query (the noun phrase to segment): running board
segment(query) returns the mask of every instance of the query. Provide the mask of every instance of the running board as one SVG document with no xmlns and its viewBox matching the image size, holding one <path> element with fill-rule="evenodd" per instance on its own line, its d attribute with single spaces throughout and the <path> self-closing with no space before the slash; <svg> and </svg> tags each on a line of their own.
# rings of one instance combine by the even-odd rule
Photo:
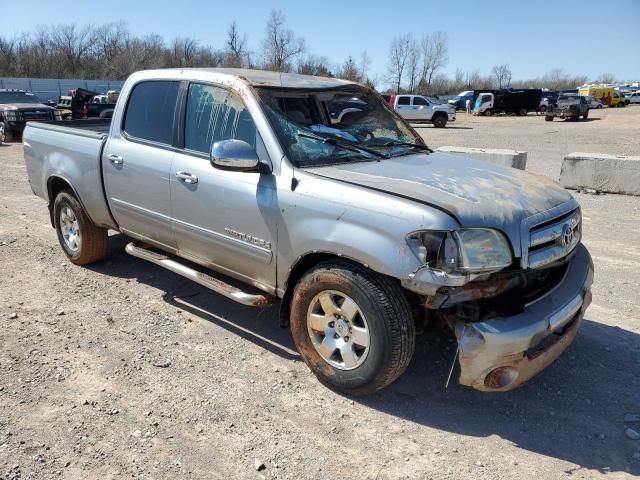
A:
<svg viewBox="0 0 640 480">
<path fill-rule="evenodd" d="M 131 242 L 126 245 L 125 250 L 130 255 L 146 260 L 191 280 L 215 292 L 244 305 L 263 308 L 271 306 L 272 300 L 267 296 L 247 293 L 237 288 L 211 276 L 198 271 L 174 260 L 164 254 L 150 250 L 151 246 L 135 242 Z"/>
</svg>

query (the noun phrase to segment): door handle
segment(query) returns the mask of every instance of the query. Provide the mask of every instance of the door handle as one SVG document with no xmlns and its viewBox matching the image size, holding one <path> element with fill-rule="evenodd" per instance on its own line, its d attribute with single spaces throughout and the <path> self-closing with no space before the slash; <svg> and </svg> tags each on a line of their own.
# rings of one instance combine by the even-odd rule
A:
<svg viewBox="0 0 640 480">
<path fill-rule="evenodd" d="M 178 171 L 174 174 L 177 178 L 185 183 L 190 184 L 194 184 L 198 183 L 198 177 L 188 172 L 182 171 Z"/>
<path fill-rule="evenodd" d="M 123 165 L 123 157 L 119 155 L 113 154 L 109 154 L 108 157 L 111 163 L 117 166 Z"/>
</svg>

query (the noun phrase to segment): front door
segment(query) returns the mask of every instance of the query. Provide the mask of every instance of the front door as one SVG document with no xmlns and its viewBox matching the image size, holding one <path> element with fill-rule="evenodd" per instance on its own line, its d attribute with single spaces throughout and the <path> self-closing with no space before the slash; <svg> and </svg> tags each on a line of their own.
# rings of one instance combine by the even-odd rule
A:
<svg viewBox="0 0 640 480">
<path fill-rule="evenodd" d="M 179 82 L 171 81 L 144 81 L 134 86 L 130 94 L 121 131 L 111 136 L 108 141 L 103 153 L 103 167 L 105 188 L 109 204 L 115 219 L 122 231 L 136 237 L 141 237 L 174 249 L 176 245 L 171 223 L 170 188 L 170 177 L 173 154 L 171 147 L 174 129 L 173 125 L 179 87 Z"/>
<path fill-rule="evenodd" d="M 171 175 L 171 200 L 174 229 L 180 254 L 186 256 L 248 282 L 268 289 L 275 288 L 275 249 L 277 212 L 275 177 L 270 174 L 227 171 L 214 168 L 208 158 L 213 142 L 230 139 L 244 140 L 255 148 L 261 160 L 270 161 L 252 118 L 240 97 L 225 88 L 207 84 L 191 83 L 187 91 L 184 125 L 184 151 L 175 155 Z"/>
</svg>

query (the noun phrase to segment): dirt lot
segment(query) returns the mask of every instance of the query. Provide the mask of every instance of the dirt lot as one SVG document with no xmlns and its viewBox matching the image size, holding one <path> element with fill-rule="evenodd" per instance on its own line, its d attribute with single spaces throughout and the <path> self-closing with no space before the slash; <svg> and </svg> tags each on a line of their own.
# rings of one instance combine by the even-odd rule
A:
<svg viewBox="0 0 640 480">
<path fill-rule="evenodd" d="M 384 391 L 366 398 L 346 398 L 321 387 L 296 354 L 289 331 L 279 328 L 275 309 L 261 311 L 239 306 L 171 273 L 124 254 L 124 237 L 112 235 L 109 260 L 88 268 L 75 267 L 64 258 L 50 225 L 44 202 L 30 194 L 20 145 L 0 146 L 0 346 L 0 478 L 122 479 L 232 478 L 327 479 L 534 479 L 630 478 L 640 474 L 640 440 L 627 439 L 625 427 L 640 431 L 640 422 L 624 415 L 640 414 L 640 223 L 640 197 L 575 195 L 583 206 L 585 242 L 592 253 L 597 268 L 593 303 L 575 344 L 553 365 L 523 388 L 507 394 L 484 394 L 454 384 L 444 389 L 447 371 L 454 354 L 454 344 L 447 339 L 419 336 L 416 354 L 406 375 Z M 431 144 L 518 148 L 530 151 L 529 169 L 554 175 L 563 154 L 574 149 L 623 153 L 638 152 L 640 108 L 594 113 L 591 123 L 546 122 L 541 118 L 464 118 L 452 128 L 422 130 Z"/>
<path fill-rule="evenodd" d="M 429 146 L 436 147 L 447 145 L 486 148 L 504 148 L 528 151 L 527 170 L 550 176 L 555 179 L 559 177 L 561 162 L 564 156 L 571 152 L 590 152 L 626 155 L 638 155 L 640 140 L 640 105 L 632 105 L 625 108 L 590 110 L 588 120 L 573 121 L 557 119 L 552 122 L 545 122 L 543 116 L 530 114 L 526 117 L 509 117 L 505 116 L 483 117 L 468 115 L 464 112 L 458 112 L 456 122 L 451 123 L 444 129 L 436 129 L 431 126 L 418 128 Z"/>
</svg>

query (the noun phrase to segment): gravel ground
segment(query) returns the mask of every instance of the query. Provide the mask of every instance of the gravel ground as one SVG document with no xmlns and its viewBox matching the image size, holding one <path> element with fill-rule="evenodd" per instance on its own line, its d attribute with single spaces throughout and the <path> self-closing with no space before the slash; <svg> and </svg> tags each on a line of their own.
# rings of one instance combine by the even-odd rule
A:
<svg viewBox="0 0 640 480">
<path fill-rule="evenodd" d="M 228 479 L 532 479 L 631 478 L 640 474 L 640 440 L 629 439 L 640 425 L 640 339 L 640 224 L 640 198 L 611 195 L 595 196 L 576 194 L 584 213 L 584 238 L 596 261 L 594 300 L 577 340 L 559 360 L 524 387 L 506 394 L 485 394 L 454 384 L 443 387 L 455 349 L 451 339 L 420 335 L 415 356 L 406 374 L 383 392 L 364 398 L 347 398 L 321 387 L 297 355 L 289 331 L 278 327 L 276 308 L 260 311 L 237 305 L 173 274 L 124 254 L 125 237 L 111 235 L 109 260 L 87 268 L 72 266 L 60 250 L 43 201 L 30 194 L 20 144 L 0 147 L 0 325 L 0 478 L 139 479 L 213 478 Z M 585 140 L 598 141 L 596 130 L 610 119 L 627 119 L 628 112 L 604 111 L 600 122 L 546 124 L 540 117 L 461 120 L 455 127 L 470 125 L 472 129 L 423 130 L 430 143 L 491 147 L 510 146 L 530 150 L 529 168 L 538 172 L 551 167 L 538 158 L 553 150 L 552 162 L 570 150 L 590 150 Z M 602 145 L 601 152 L 638 150 L 638 135 L 617 141 L 618 151 Z M 505 134 L 488 144 L 482 132 L 491 125 Z M 568 133 L 583 127 L 593 132 L 568 140 Z M 539 138 L 564 138 L 561 149 Z M 622 132 L 638 129 L 625 120 Z M 605 141 L 614 142 L 613 134 L 604 134 Z"/>
<path fill-rule="evenodd" d="M 598 110 L 590 110 L 588 120 L 573 121 L 557 119 L 552 122 L 545 122 L 542 115 L 530 114 L 526 117 L 511 117 L 505 116 L 481 117 L 469 115 L 464 112 L 458 112 L 456 122 L 450 124 L 444 129 L 437 129 L 429 126 L 417 128 L 429 146 L 438 147 L 447 145 L 484 148 L 503 148 L 528 151 L 527 170 L 559 179 L 561 161 L 566 154 L 573 152 L 587 152 L 623 155 L 638 155 L 640 142 L 640 105 L 632 105 L 624 108 L 606 108 Z"/>
</svg>

